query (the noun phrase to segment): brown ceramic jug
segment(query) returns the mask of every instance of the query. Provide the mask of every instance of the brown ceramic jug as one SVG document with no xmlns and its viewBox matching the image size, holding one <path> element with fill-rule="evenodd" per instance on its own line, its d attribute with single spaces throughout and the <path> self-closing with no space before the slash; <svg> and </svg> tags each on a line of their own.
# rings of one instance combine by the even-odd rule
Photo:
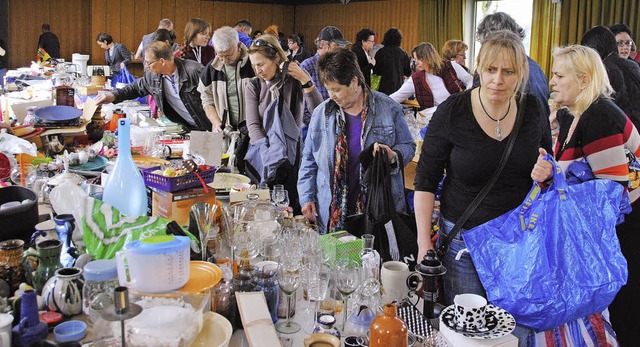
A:
<svg viewBox="0 0 640 347">
<path fill-rule="evenodd" d="M 370 325 L 370 336 L 369 347 L 403 347 L 407 346 L 408 340 L 408 331 L 407 324 L 397 316 L 397 309 L 394 303 L 385 304 L 383 313 L 375 318 Z"/>
</svg>

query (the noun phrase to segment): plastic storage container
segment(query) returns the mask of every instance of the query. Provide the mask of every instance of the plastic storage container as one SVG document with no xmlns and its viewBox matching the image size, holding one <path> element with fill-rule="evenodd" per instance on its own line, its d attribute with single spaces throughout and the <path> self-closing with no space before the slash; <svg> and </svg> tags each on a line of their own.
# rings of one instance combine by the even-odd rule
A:
<svg viewBox="0 0 640 347">
<path fill-rule="evenodd" d="M 114 289 L 118 286 L 117 269 L 115 260 L 97 260 L 87 263 L 84 268 L 84 273 L 85 283 L 83 289 L 83 311 L 91 323 L 96 322 L 100 315 L 101 310 L 112 305 Z"/>
</svg>

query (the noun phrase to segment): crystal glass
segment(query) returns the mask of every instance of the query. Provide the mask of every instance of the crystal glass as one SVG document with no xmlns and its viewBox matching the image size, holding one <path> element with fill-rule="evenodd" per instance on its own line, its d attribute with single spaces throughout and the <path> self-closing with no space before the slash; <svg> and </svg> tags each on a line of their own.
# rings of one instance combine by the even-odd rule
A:
<svg viewBox="0 0 640 347">
<path fill-rule="evenodd" d="M 290 321 L 289 312 L 290 311 L 291 299 L 292 294 L 297 290 L 301 282 L 300 268 L 298 263 L 285 261 L 279 264 L 277 276 L 279 287 L 283 291 L 287 298 L 287 307 L 286 322 L 279 321 L 275 326 L 277 331 L 282 333 L 291 334 L 299 331 L 301 327 L 298 323 Z"/>
<path fill-rule="evenodd" d="M 348 258 L 340 258 L 336 264 L 336 286 L 343 298 L 343 311 L 342 332 L 344 330 L 348 315 L 348 299 L 357 289 L 361 282 L 361 268 L 360 264 L 353 260 Z"/>
<path fill-rule="evenodd" d="M 271 196 L 273 203 L 277 205 L 278 206 L 284 202 L 287 194 L 285 188 L 284 190 L 284 185 L 279 184 L 275 184 L 277 185 L 274 185 L 273 190 Z"/>
<path fill-rule="evenodd" d="M 198 228 L 201 247 L 202 260 L 206 262 L 209 257 L 208 252 L 215 249 L 216 238 L 220 228 L 215 223 L 215 214 L 217 209 L 217 205 L 204 202 L 198 202 L 193 204 L 190 210 L 191 215 L 194 219 Z"/>
<path fill-rule="evenodd" d="M 312 270 L 309 274 L 308 294 L 309 298 L 315 302 L 314 313 L 312 317 L 313 321 L 314 326 L 317 318 L 319 307 L 320 302 L 325 299 L 328 289 L 330 278 L 331 273 L 329 267 L 325 266 L 321 266 L 315 271 Z"/>
</svg>

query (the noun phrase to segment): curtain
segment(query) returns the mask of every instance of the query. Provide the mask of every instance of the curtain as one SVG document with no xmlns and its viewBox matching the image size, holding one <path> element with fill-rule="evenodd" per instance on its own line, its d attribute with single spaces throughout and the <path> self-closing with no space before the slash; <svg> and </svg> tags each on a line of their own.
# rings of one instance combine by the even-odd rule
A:
<svg viewBox="0 0 640 347">
<path fill-rule="evenodd" d="M 463 29 L 464 31 L 463 22 L 465 14 L 465 0 L 420 0 L 419 13 L 419 37 L 420 41 L 431 43 L 439 52 L 446 41 L 452 39 L 464 40 Z"/>
<path fill-rule="evenodd" d="M 582 36 L 587 30 L 596 25 L 603 25 L 607 26 L 618 23 L 623 23 L 629 26 L 632 32 L 632 36 L 636 42 L 639 40 L 640 24 L 640 1 L 636 0 L 592 0 L 588 1 L 578 0 L 562 0 L 562 4 L 560 28 L 560 45 L 567 45 L 579 43 Z"/>
<path fill-rule="evenodd" d="M 531 26 L 531 36 L 530 55 L 541 67 L 548 79 L 551 79 L 552 57 L 552 52 L 555 47 L 559 45 L 561 32 L 560 25 L 562 4 L 554 4 L 549 0 L 533 0 L 533 13 L 532 22 L 537 24 Z"/>
</svg>

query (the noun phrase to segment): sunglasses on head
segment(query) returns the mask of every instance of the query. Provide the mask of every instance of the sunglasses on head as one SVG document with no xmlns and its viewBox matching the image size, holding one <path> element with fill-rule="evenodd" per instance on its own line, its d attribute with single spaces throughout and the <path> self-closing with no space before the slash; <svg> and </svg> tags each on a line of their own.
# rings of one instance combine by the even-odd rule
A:
<svg viewBox="0 0 640 347">
<path fill-rule="evenodd" d="M 255 40 L 252 44 L 252 46 L 259 47 L 263 47 L 265 46 L 270 48 L 274 50 L 277 50 L 273 45 L 265 40 L 261 39 L 257 39 L 259 40 Z"/>
</svg>

